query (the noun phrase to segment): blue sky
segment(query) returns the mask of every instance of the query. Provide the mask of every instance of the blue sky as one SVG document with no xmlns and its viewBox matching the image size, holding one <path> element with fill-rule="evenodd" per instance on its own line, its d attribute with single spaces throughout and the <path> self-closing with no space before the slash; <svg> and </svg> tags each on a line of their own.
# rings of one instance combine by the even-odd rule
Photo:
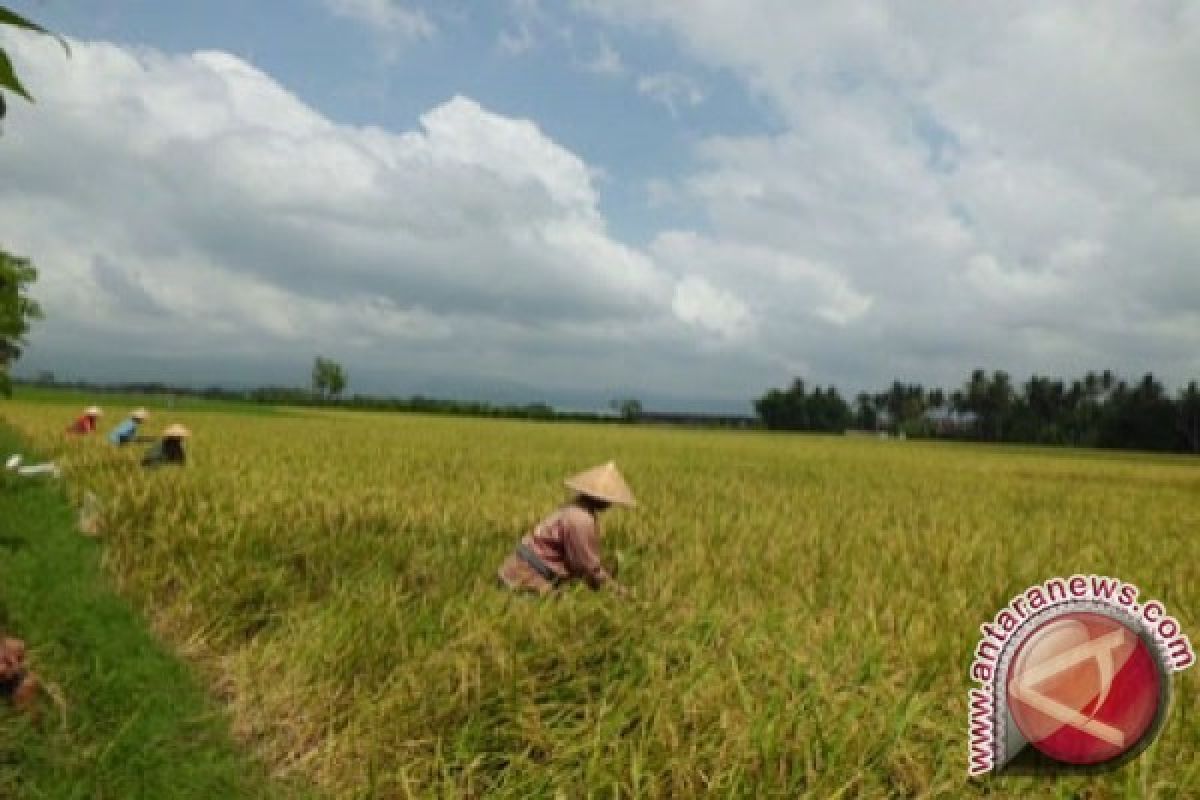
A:
<svg viewBox="0 0 1200 800">
<path fill-rule="evenodd" d="M 12 5 L 71 37 L 72 59 L 36 37 L 0 33 L 39 104 L 12 103 L 0 147 L 0 238 L 43 268 L 37 294 L 50 313 L 34 332 L 22 369 L 94 378 L 185 380 L 194 383 L 301 382 L 318 351 L 346 363 L 354 391 L 429 392 L 596 408 L 616 394 L 638 394 L 652 406 L 747 410 L 752 397 L 797 375 L 853 393 L 901 379 L 956 386 L 974 366 L 1067 375 L 1108 366 L 1135 377 L 1150 369 L 1174 386 L 1200 376 L 1200 116 L 1191 86 L 1200 68 L 1200 14 L 1194 5 L 1163 0 L 1126 8 L 1025 2 L 984 7 L 944 3 L 626 0 L 186 2 L 46 0 Z"/>
</svg>

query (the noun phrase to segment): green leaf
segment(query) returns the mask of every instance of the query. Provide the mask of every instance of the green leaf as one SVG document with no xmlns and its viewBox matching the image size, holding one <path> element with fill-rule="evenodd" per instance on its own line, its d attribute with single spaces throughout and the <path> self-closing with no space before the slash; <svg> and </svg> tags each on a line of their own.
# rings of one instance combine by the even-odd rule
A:
<svg viewBox="0 0 1200 800">
<path fill-rule="evenodd" d="M 65 39 L 35 23 L 0 5 L 0 25 L 7 25 L 50 36 L 56 39 L 62 46 L 68 55 L 70 54 L 70 49 L 68 44 Z"/>
<path fill-rule="evenodd" d="M 27 100 L 33 102 L 33 98 L 20 82 L 15 72 L 11 62 L 6 53 L 0 48 L 0 88 L 4 88 L 19 94 Z"/>
</svg>

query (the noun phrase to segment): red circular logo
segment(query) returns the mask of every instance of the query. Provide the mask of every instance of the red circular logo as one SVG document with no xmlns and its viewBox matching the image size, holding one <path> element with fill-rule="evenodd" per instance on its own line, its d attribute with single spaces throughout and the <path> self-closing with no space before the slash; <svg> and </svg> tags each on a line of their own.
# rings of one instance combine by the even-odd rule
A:
<svg viewBox="0 0 1200 800">
<path fill-rule="evenodd" d="M 1008 675 L 1009 710 L 1021 734 L 1042 753 L 1063 763 L 1074 765 L 1094 765 L 1119 757 L 1138 746 L 1157 718 L 1161 697 L 1160 669 L 1151 650 L 1134 630 L 1105 614 L 1072 611 L 1045 622 L 1032 632 L 1017 650 Z"/>
</svg>

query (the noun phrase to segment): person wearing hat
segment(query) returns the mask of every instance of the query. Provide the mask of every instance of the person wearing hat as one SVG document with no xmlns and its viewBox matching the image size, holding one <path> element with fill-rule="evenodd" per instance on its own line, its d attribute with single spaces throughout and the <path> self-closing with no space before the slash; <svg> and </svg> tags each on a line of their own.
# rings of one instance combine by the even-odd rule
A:
<svg viewBox="0 0 1200 800">
<path fill-rule="evenodd" d="M 137 408 L 131 414 L 109 433 L 108 438 L 111 443 L 119 447 L 134 442 L 138 433 L 138 429 L 148 416 L 146 408 Z"/>
<path fill-rule="evenodd" d="M 179 424 L 172 424 L 165 429 L 159 441 L 146 455 L 142 461 L 142 467 L 156 467 L 168 465 L 184 466 L 186 459 L 183 443 L 190 435 L 190 431 L 185 427 Z"/>
<path fill-rule="evenodd" d="M 601 532 L 599 515 L 613 505 L 635 507 L 635 498 L 614 463 L 610 462 L 566 479 L 565 486 L 576 494 L 569 503 L 550 514 L 519 542 L 514 553 L 505 560 L 497 574 L 501 585 L 515 591 L 531 591 L 543 596 L 566 583 L 581 579 L 595 590 L 607 585 L 623 597 L 629 592 L 609 574 L 601 562 L 599 543 Z"/>
<path fill-rule="evenodd" d="M 95 406 L 90 406 L 84 410 L 83 414 L 68 426 L 66 433 L 76 435 L 87 435 L 96 431 L 98 418 L 103 415 L 101 409 Z"/>
</svg>

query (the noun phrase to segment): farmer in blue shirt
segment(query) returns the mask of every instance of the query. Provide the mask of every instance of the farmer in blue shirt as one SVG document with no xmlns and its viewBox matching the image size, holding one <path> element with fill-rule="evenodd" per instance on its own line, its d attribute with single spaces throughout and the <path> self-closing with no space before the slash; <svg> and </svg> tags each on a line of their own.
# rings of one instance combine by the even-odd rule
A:
<svg viewBox="0 0 1200 800">
<path fill-rule="evenodd" d="M 118 446 L 122 446 L 134 442 L 140 425 L 149 416 L 145 408 L 139 408 L 134 411 L 114 429 L 110 433 L 108 437 L 111 443 Z"/>
</svg>

